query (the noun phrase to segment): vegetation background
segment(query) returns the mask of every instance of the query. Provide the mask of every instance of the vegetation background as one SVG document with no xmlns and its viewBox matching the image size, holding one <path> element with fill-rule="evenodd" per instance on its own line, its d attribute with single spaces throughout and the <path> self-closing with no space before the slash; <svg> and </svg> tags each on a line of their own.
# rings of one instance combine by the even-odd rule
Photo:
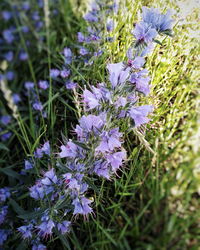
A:
<svg viewBox="0 0 200 250">
<path fill-rule="evenodd" d="M 106 63 L 111 62 L 118 62 L 124 59 L 127 50 L 133 41 L 131 31 L 138 18 L 138 13 L 142 6 L 156 7 L 162 10 L 173 9 L 176 22 L 174 30 L 174 36 L 163 40 L 161 45 L 157 45 L 153 53 L 147 60 L 147 67 L 152 77 L 152 84 L 151 93 L 148 101 L 156 107 L 152 119 L 145 132 L 145 137 L 155 153 L 153 154 L 144 147 L 133 134 L 126 134 L 126 146 L 129 152 L 130 158 L 125 170 L 120 177 L 113 181 L 97 181 L 99 191 L 93 195 L 95 201 L 94 214 L 87 222 L 81 218 L 74 221 L 73 230 L 66 239 L 49 239 L 49 249 L 124 249 L 145 249 L 149 250 L 160 249 L 200 249 L 200 205 L 199 201 L 200 191 L 200 101 L 199 97 L 200 91 L 199 83 L 200 77 L 198 69 L 199 63 L 198 58 L 200 49 L 199 44 L 199 23 L 200 13 L 198 8 L 198 1 L 138 0 L 122 0 L 122 6 L 117 17 L 116 39 L 114 43 L 104 42 L 104 55 L 98 58 L 92 66 L 83 68 L 81 63 L 72 68 L 74 80 L 83 86 L 87 83 L 95 84 L 106 79 Z M 15 133 L 0 152 L 1 164 L 0 172 L 5 173 L 4 168 L 17 170 L 23 165 L 24 158 L 33 153 L 41 137 L 49 139 L 57 151 L 62 134 L 69 135 L 73 124 L 75 124 L 80 113 L 80 109 L 74 103 L 74 98 L 71 93 L 55 88 L 49 95 L 47 104 L 49 117 L 47 124 L 41 122 L 38 127 L 34 122 L 34 116 L 27 102 L 20 105 L 21 124 L 14 122 L 8 127 Z M 83 30 L 86 24 L 82 17 L 86 10 L 87 0 L 58 0 L 57 7 L 59 14 L 54 18 L 50 20 L 47 43 L 42 48 L 35 42 L 35 47 L 29 53 L 29 60 L 27 64 L 17 66 L 15 70 L 19 73 L 17 78 L 10 87 L 14 91 L 20 92 L 26 79 L 36 81 L 44 78 L 48 75 L 49 67 L 56 67 L 62 63 L 59 53 L 66 47 L 74 47 L 78 30 Z M 8 104 L 1 95 L 0 105 L 2 109 L 9 111 Z M 0 180 L 2 187 L 8 180 L 3 174 Z M 19 46 L 24 47 L 23 36 Z"/>
</svg>

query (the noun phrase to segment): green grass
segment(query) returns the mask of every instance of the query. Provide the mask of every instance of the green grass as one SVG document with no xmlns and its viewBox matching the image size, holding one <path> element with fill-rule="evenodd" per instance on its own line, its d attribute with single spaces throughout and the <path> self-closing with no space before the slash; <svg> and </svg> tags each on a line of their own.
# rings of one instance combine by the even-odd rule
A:
<svg viewBox="0 0 200 250">
<path fill-rule="evenodd" d="M 200 179 L 199 162 L 200 158 L 199 145 L 199 131 L 197 122 L 199 114 L 199 86 L 198 61 L 199 45 L 197 39 L 192 37 L 189 32 L 191 27 L 198 28 L 191 24 L 197 20 L 197 11 L 193 13 L 186 24 L 177 23 L 174 32 L 174 38 L 163 38 L 162 46 L 157 45 L 153 53 L 147 60 L 147 67 L 152 77 L 152 86 L 150 98 L 146 98 L 142 101 L 152 103 L 155 107 L 151 122 L 143 132 L 155 154 L 150 153 L 144 145 L 140 143 L 134 131 L 125 135 L 125 142 L 129 155 L 129 160 L 119 178 L 109 181 L 98 180 L 96 184 L 100 192 L 89 194 L 95 200 L 94 205 L 95 214 L 85 221 L 81 218 L 74 221 L 73 232 L 68 235 L 66 239 L 63 237 L 51 242 L 49 249 L 120 249 L 143 249 L 147 250 L 162 249 L 197 249 L 200 245 L 199 212 Z M 49 118 L 46 124 L 42 119 L 37 126 L 34 122 L 34 117 L 27 105 L 26 110 L 20 110 L 21 118 L 20 122 L 12 124 L 12 129 L 15 135 L 6 146 L 11 151 L 1 150 L 2 167 L 16 168 L 20 166 L 25 156 L 33 153 L 40 141 L 40 137 L 50 139 L 56 152 L 61 138 L 61 134 L 70 135 L 70 131 L 80 114 L 79 110 L 73 105 L 73 96 L 59 87 L 56 92 L 50 91 L 47 104 Z M 74 46 L 77 31 L 84 28 L 85 24 L 82 20 L 82 14 L 85 8 L 83 1 L 69 1 L 60 0 L 58 9 L 62 12 L 51 24 L 48 44 L 43 44 L 41 50 L 36 50 L 35 55 L 31 57 L 28 65 L 21 68 L 22 74 L 11 88 L 22 88 L 22 84 L 25 78 L 30 80 L 46 78 L 50 64 L 56 66 L 61 64 L 61 59 L 58 53 L 66 46 Z M 83 85 L 88 83 L 92 84 L 106 80 L 107 76 L 105 69 L 108 62 L 119 62 L 125 58 L 125 54 L 132 42 L 131 30 L 138 19 L 137 14 L 141 6 L 145 5 L 166 8 L 177 8 L 174 1 L 157 1 L 128 0 L 122 1 L 128 10 L 122 8 L 117 18 L 116 41 L 112 43 L 104 43 L 106 53 L 101 57 L 89 68 L 84 71 L 79 70 L 80 65 L 72 68 L 74 79 Z M 2 107 L 8 110 L 6 104 L 1 101 Z M 6 179 L 2 177 L 0 182 L 5 183 Z M 52 159 L 52 165 L 56 161 Z"/>
</svg>

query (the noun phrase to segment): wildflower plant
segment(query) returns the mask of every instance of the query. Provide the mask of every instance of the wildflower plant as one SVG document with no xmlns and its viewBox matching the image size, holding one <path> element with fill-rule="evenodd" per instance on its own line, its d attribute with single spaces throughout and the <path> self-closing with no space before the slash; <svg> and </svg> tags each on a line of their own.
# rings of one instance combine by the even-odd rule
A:
<svg viewBox="0 0 200 250">
<path fill-rule="evenodd" d="M 94 85 L 85 86 L 78 100 L 82 105 L 82 116 L 78 119 L 78 124 L 74 126 L 72 135 L 70 139 L 63 137 L 62 146 L 55 152 L 50 139 L 37 147 L 32 156 L 25 159 L 23 169 L 21 173 L 20 182 L 26 189 L 26 198 L 30 200 L 34 208 L 31 212 L 18 206 L 16 211 L 20 220 L 13 226 L 8 217 L 9 209 L 16 205 L 16 200 L 23 196 L 23 189 L 18 185 L 16 190 L 5 187 L 0 190 L 0 224 L 6 227 L 0 230 L 0 245 L 3 245 L 12 234 L 17 234 L 35 249 L 46 249 L 44 241 L 56 235 L 65 235 L 70 232 L 76 218 L 82 216 L 86 219 L 95 212 L 94 205 L 95 200 L 89 194 L 94 188 L 96 178 L 111 180 L 123 170 L 129 156 L 126 150 L 124 133 L 122 131 L 122 124 L 130 131 L 141 127 L 149 122 L 151 114 L 154 108 L 152 105 L 140 105 L 140 96 L 147 96 L 150 92 L 150 79 L 145 64 L 149 49 L 156 40 L 158 35 L 171 35 L 172 27 L 172 20 L 169 13 L 163 15 L 156 9 L 150 9 L 143 6 L 142 21 L 136 25 L 133 31 L 133 45 L 127 52 L 126 61 L 106 64 L 107 76 L 104 81 Z M 49 80 L 41 80 L 37 83 L 39 91 L 47 90 L 50 86 L 49 81 L 64 81 L 67 89 L 75 89 L 78 85 L 70 79 L 72 61 L 81 58 L 84 63 L 92 63 L 92 57 L 99 56 L 101 52 L 88 44 L 98 43 L 98 48 L 105 38 L 111 41 L 114 37 L 106 37 L 102 35 L 105 28 L 107 33 L 111 34 L 116 22 L 109 17 L 104 24 L 101 14 L 117 13 L 119 6 L 118 1 L 97 1 L 91 6 L 91 10 L 83 18 L 90 24 L 96 24 L 89 26 L 85 34 L 78 32 L 78 42 L 85 45 L 78 46 L 78 53 L 77 58 L 70 48 L 64 48 L 62 55 L 65 63 L 61 69 L 54 68 L 50 69 Z M 44 107 L 39 98 L 33 82 L 25 82 L 24 88 L 34 110 L 39 111 L 45 117 Z M 10 122 L 11 118 L 7 116 L 2 116 L 0 121 L 3 127 Z M 4 38 L 9 44 L 14 39 L 9 32 L 4 32 Z M 33 175 L 39 176 L 31 186 L 27 179 Z M 39 169 L 37 164 L 41 161 L 45 166 L 44 170 Z M 20 57 L 22 61 L 28 59 L 22 51 Z M 9 20 L 9 13 L 3 13 L 4 19 Z M 33 20 L 38 21 L 38 15 L 34 12 Z M 11 54 L 7 54 L 7 59 L 11 59 Z"/>
</svg>

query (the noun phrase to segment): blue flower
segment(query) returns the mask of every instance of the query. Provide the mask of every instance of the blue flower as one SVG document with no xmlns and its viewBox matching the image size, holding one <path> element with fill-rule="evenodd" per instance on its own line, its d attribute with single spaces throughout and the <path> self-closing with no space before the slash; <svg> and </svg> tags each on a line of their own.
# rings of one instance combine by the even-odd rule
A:
<svg viewBox="0 0 200 250">
<path fill-rule="evenodd" d="M 38 111 L 42 111 L 43 110 L 43 106 L 41 102 L 36 102 L 33 104 L 33 108 Z"/>
<path fill-rule="evenodd" d="M 173 19 L 171 19 L 171 12 L 169 11 L 165 14 L 161 14 L 158 9 L 152 8 L 143 7 L 142 10 L 143 11 L 142 14 L 143 21 L 150 25 L 151 25 L 151 27 L 155 29 L 159 32 L 162 32 L 167 30 L 171 30 L 172 28 Z"/>
<path fill-rule="evenodd" d="M 43 145 L 41 149 L 42 152 L 47 155 L 50 155 L 50 146 L 49 141 L 46 141 Z"/>
<path fill-rule="evenodd" d="M 37 200 L 42 199 L 43 199 L 45 195 L 45 191 L 43 186 L 39 181 L 38 183 L 30 188 L 29 187 L 30 195 L 31 197 Z"/>
<path fill-rule="evenodd" d="M 8 51 L 8 52 L 4 54 L 4 58 L 9 62 L 11 62 L 12 61 L 14 56 L 12 51 Z"/>
<path fill-rule="evenodd" d="M 121 152 L 112 153 L 114 154 L 109 154 L 106 156 L 107 162 L 111 165 L 112 169 L 112 170 L 114 173 L 118 170 L 120 166 L 122 166 L 123 159 L 124 161 L 126 158 L 126 152 L 124 151 L 119 151 Z"/>
<path fill-rule="evenodd" d="M 129 112 L 129 116 L 134 120 L 135 126 L 136 127 L 137 127 L 149 122 L 149 118 L 147 118 L 147 115 L 151 112 L 153 111 L 153 106 L 149 105 L 142 105 L 144 106 L 132 107 Z"/>
<path fill-rule="evenodd" d="M 16 229 L 22 234 L 23 239 L 32 238 L 32 232 L 31 232 L 33 229 L 33 225 L 32 224 L 28 224 L 30 225 L 22 226 Z"/>
<path fill-rule="evenodd" d="M 67 89 L 75 89 L 77 87 L 77 83 L 76 83 L 72 81 L 67 81 L 65 85 Z"/>
<path fill-rule="evenodd" d="M 57 224 L 57 227 L 61 234 L 64 234 L 70 232 L 71 221 L 70 223 L 70 221 L 64 221 L 62 222 Z"/>
<path fill-rule="evenodd" d="M 6 72 L 6 78 L 8 81 L 12 81 L 13 80 L 15 75 L 13 71 L 10 71 Z"/>
<path fill-rule="evenodd" d="M 43 157 L 43 152 L 41 148 L 37 148 L 35 152 L 34 153 L 35 157 L 40 159 L 41 158 Z"/>
<path fill-rule="evenodd" d="M 109 32 L 113 31 L 114 27 L 114 21 L 112 19 L 108 19 L 106 24 L 106 28 L 108 32 Z"/>
<path fill-rule="evenodd" d="M 2 206 L 4 207 L 0 207 L 0 224 L 2 224 L 5 220 L 5 218 L 8 212 L 8 206 Z"/>
<path fill-rule="evenodd" d="M 144 22 L 140 22 L 142 23 L 136 24 L 134 31 L 133 29 L 133 33 L 137 41 L 137 42 L 142 43 L 143 43 L 143 42 L 147 44 L 153 41 L 153 39 L 157 36 L 157 32 L 155 28 L 150 28 L 152 27 L 148 24 Z"/>
<path fill-rule="evenodd" d="M 20 51 L 19 55 L 19 59 L 22 61 L 24 61 L 28 59 L 28 54 L 24 51 Z"/>
<path fill-rule="evenodd" d="M 9 188 L 5 187 L 3 188 L 1 188 L 0 191 L 0 202 L 5 202 L 7 198 L 9 198 L 11 194 L 10 193 Z"/>
<path fill-rule="evenodd" d="M 6 29 L 8 30 L 4 30 L 3 33 L 3 37 L 9 45 L 10 44 L 14 41 L 15 38 L 12 32 L 12 30 Z"/>
<path fill-rule="evenodd" d="M 24 85 L 27 90 L 30 90 L 34 88 L 34 83 L 32 82 L 25 82 Z"/>
<path fill-rule="evenodd" d="M 66 69 L 62 69 L 64 70 L 61 70 L 60 75 L 62 78 L 67 78 L 70 74 L 70 70 Z"/>
<path fill-rule="evenodd" d="M 64 48 L 63 52 L 65 59 L 65 64 L 71 64 L 72 60 L 72 53 L 71 49 L 66 47 L 67 48 Z"/>
<path fill-rule="evenodd" d="M 83 92 L 83 99 L 84 103 L 89 110 L 92 109 L 93 109 L 100 105 L 99 103 L 99 99 L 101 98 L 97 98 L 97 96 L 88 90 L 86 88 Z"/>
<path fill-rule="evenodd" d="M 49 84 L 48 81 L 44 80 L 42 82 L 42 80 L 38 82 L 38 84 L 39 88 L 40 88 L 45 90 L 49 88 Z"/>
<path fill-rule="evenodd" d="M 125 67 L 123 63 L 121 61 L 120 63 L 110 64 L 107 65 L 107 68 L 109 72 L 109 79 L 111 83 L 113 88 L 114 88 L 119 84 L 123 84 L 125 82 L 129 75 L 130 69 L 129 67 L 125 69 Z"/>
<path fill-rule="evenodd" d="M 150 87 L 148 83 L 149 83 L 150 79 L 150 77 L 142 77 L 144 76 L 149 72 L 146 70 L 141 70 L 143 71 L 136 72 L 131 74 L 130 81 L 131 83 L 135 83 L 136 85 L 136 90 L 143 93 L 143 94 L 148 95 L 150 91 Z"/>
<path fill-rule="evenodd" d="M 7 10 L 3 11 L 2 12 L 2 16 L 5 21 L 7 21 L 11 19 L 12 15 L 13 14 L 9 11 L 5 11 Z"/>
<path fill-rule="evenodd" d="M 88 205 L 92 203 L 92 201 L 84 197 L 78 198 L 77 196 L 77 198 L 73 200 L 72 204 L 74 205 L 74 211 L 73 213 L 74 215 L 81 214 L 85 216 L 88 216 L 88 214 L 92 213 L 92 208 Z"/>
<path fill-rule="evenodd" d="M 100 160 L 99 160 L 95 162 L 94 165 L 94 171 L 98 176 L 103 177 L 109 180 L 110 178 L 109 168 L 108 165 L 109 165 L 106 161 Z"/>
<path fill-rule="evenodd" d="M 0 121 L 2 124 L 6 126 L 7 125 L 11 122 L 11 116 L 9 115 L 3 115 L 2 117 L 1 115 Z"/>
<path fill-rule="evenodd" d="M 40 243 L 37 243 L 37 246 L 35 243 L 32 247 L 32 250 L 47 250 L 46 246 Z"/>
<path fill-rule="evenodd" d="M 136 69 L 139 69 L 143 67 L 145 62 L 145 59 L 143 57 L 137 56 L 139 57 L 134 58 L 136 59 L 130 60 L 129 61 L 130 66 Z"/>
<path fill-rule="evenodd" d="M 50 77 L 55 78 L 57 78 L 59 76 L 60 72 L 58 69 L 51 69 L 50 72 Z"/>
<path fill-rule="evenodd" d="M 2 246 L 7 239 L 8 237 L 11 233 L 11 231 L 9 230 L 4 229 L 0 229 L 0 246 Z"/>
<path fill-rule="evenodd" d="M 12 135 L 12 133 L 11 132 L 7 132 L 1 135 L 1 140 L 3 141 L 7 141 Z"/>
<path fill-rule="evenodd" d="M 37 226 L 38 231 L 39 229 L 38 235 L 41 237 L 45 237 L 52 234 L 52 231 L 55 226 L 54 222 L 51 220 L 46 221 L 42 222 L 39 226 Z"/>
<path fill-rule="evenodd" d="M 95 12 L 88 12 L 84 17 L 85 20 L 89 22 L 98 22 L 98 17 L 97 17 Z"/>
<path fill-rule="evenodd" d="M 74 158 L 78 155 L 78 151 L 79 147 L 70 140 L 69 140 L 67 144 L 66 145 L 62 145 L 61 148 L 61 152 L 59 154 L 60 157 L 63 158 L 65 157 Z"/>
<path fill-rule="evenodd" d="M 121 142 L 120 140 L 122 135 L 119 131 L 119 128 L 114 128 L 108 132 L 104 131 L 100 136 L 101 137 L 101 141 L 99 145 L 96 149 L 96 152 L 100 152 L 103 153 L 107 152 L 112 151 L 116 148 L 122 147 L 121 146 Z"/>
<path fill-rule="evenodd" d="M 25 160 L 25 170 L 28 170 L 33 168 L 33 163 L 27 160 Z"/>
<path fill-rule="evenodd" d="M 79 53 L 83 56 L 87 55 L 89 53 L 87 49 L 83 47 L 81 47 Z"/>
<path fill-rule="evenodd" d="M 78 40 L 78 42 L 81 42 L 79 43 L 85 42 L 85 37 L 82 32 L 78 32 L 77 36 Z"/>
<path fill-rule="evenodd" d="M 44 174 L 45 178 L 44 177 L 41 181 L 41 183 L 48 186 L 53 184 L 57 184 L 58 183 L 58 179 L 54 171 L 54 169 L 52 169 L 48 171 Z"/>
<path fill-rule="evenodd" d="M 13 101 L 16 105 L 17 104 L 21 101 L 21 98 L 19 94 L 15 93 L 12 95 Z"/>
</svg>

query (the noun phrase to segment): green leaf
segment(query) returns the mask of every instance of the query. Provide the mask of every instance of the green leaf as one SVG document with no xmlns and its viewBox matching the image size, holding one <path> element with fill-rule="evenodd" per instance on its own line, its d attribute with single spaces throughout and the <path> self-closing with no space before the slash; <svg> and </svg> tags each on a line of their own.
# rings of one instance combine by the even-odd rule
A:
<svg viewBox="0 0 200 250">
<path fill-rule="evenodd" d="M 22 176 L 15 171 L 9 168 L 0 168 L 0 172 L 4 173 L 6 175 L 14 178 L 19 180 L 23 180 L 23 176 Z"/>
<path fill-rule="evenodd" d="M 46 209 L 41 209 L 38 211 L 30 212 L 22 214 L 19 216 L 18 217 L 26 220 L 27 219 L 31 219 L 41 216 L 41 215 L 45 210 Z"/>
<path fill-rule="evenodd" d="M 0 143 L 0 150 L 10 151 L 9 148 L 8 148 L 2 143 Z"/>
<path fill-rule="evenodd" d="M 153 39 L 154 42 L 162 46 L 162 44 L 159 40 L 155 39 Z"/>
<path fill-rule="evenodd" d="M 26 213 L 25 212 L 25 211 L 16 201 L 11 198 L 10 197 L 9 202 L 10 204 L 13 208 L 15 212 L 19 215 Z"/>
</svg>

